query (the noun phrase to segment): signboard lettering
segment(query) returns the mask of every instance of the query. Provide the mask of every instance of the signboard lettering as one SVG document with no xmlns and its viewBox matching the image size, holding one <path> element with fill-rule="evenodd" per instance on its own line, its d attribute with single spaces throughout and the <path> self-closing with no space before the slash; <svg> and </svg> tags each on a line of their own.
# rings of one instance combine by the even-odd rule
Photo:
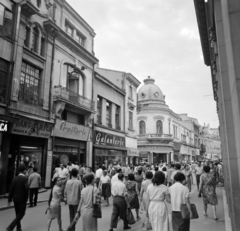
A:
<svg viewBox="0 0 240 231">
<path fill-rule="evenodd" d="M 97 131 L 95 131 L 94 139 L 94 143 L 98 145 L 114 146 L 117 147 L 125 147 L 125 137 L 122 137 L 110 134 Z"/>
<path fill-rule="evenodd" d="M 54 132 L 54 136 L 59 137 L 68 138 L 78 140 L 87 141 L 89 136 L 90 128 L 85 126 L 71 123 L 66 121 L 58 120 L 57 120 L 55 125 Z"/>
<path fill-rule="evenodd" d="M 8 128 L 8 124 L 5 122 L 0 122 L 0 132 L 7 132 Z"/>
</svg>

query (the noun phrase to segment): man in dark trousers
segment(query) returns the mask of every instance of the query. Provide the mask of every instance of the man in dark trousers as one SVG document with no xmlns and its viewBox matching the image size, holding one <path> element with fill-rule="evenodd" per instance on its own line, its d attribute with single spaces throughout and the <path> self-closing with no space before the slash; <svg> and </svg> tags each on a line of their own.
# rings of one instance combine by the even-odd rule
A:
<svg viewBox="0 0 240 231">
<path fill-rule="evenodd" d="M 39 189 L 41 186 L 41 177 L 39 173 L 37 173 L 37 167 L 34 167 L 33 170 L 33 174 L 32 172 L 28 178 L 28 182 L 30 194 L 29 201 L 30 201 L 30 205 L 29 207 L 37 206 L 38 197 L 38 193 Z M 33 195 L 34 197 L 34 203 L 33 200 Z"/>
<path fill-rule="evenodd" d="M 10 189 L 8 200 L 9 205 L 10 205 L 12 200 L 13 200 L 16 214 L 16 217 L 8 227 L 6 230 L 8 231 L 12 231 L 17 225 L 17 231 L 22 231 L 20 222 L 23 217 L 24 217 L 26 209 L 26 206 L 28 198 L 28 180 L 26 176 L 25 175 L 25 166 L 20 165 L 19 168 L 19 175 L 13 179 Z"/>
</svg>

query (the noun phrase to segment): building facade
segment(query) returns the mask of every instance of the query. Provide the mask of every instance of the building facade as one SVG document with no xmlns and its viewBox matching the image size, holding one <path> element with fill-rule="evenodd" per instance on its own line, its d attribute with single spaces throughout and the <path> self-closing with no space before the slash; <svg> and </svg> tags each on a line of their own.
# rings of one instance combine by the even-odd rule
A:
<svg viewBox="0 0 240 231">
<path fill-rule="evenodd" d="M 230 218 L 226 225 L 226 230 L 239 230 L 240 222 L 238 215 L 240 212 L 240 195 L 240 147 L 239 143 L 240 137 L 240 98 L 239 100 L 240 92 L 239 80 L 240 70 L 239 61 L 240 57 L 239 48 L 240 40 L 239 33 L 240 6 L 239 1 L 231 0 L 222 1 L 214 0 L 194 0 L 195 8 L 200 36 L 204 60 L 205 65 L 209 66 L 211 74 L 214 98 L 216 101 L 220 124 L 220 132 L 224 175 L 225 181 L 226 198 L 227 206 L 225 202 L 225 219 Z"/>
</svg>

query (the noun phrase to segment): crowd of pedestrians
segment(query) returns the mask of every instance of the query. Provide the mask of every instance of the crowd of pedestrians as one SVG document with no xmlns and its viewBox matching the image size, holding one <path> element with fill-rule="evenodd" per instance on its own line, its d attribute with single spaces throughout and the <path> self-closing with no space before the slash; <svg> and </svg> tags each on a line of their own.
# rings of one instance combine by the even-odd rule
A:
<svg viewBox="0 0 240 231">
<path fill-rule="evenodd" d="M 53 172 L 52 187 L 46 212 L 48 220 L 47 225 L 47 230 L 50 231 L 52 222 L 56 217 L 59 228 L 59 231 L 63 231 L 61 215 L 61 202 L 68 204 L 69 210 L 69 220 L 68 231 L 75 231 L 75 226 L 81 216 L 82 218 L 82 231 L 98 231 L 98 218 L 102 217 L 101 210 L 101 200 L 105 200 L 105 207 L 110 205 L 109 198 L 113 197 L 111 218 L 109 221 L 109 230 L 113 231 L 117 226 L 120 217 L 123 221 L 123 229 L 127 230 L 132 228 L 128 225 L 134 225 L 135 222 L 143 222 L 143 228 L 150 229 L 154 231 L 169 231 L 169 215 L 166 202 L 171 204 L 172 216 L 172 223 L 173 231 L 190 230 L 190 219 L 195 217 L 192 209 L 190 193 L 192 189 L 193 177 L 196 178 L 196 182 L 198 191 L 198 196 L 203 198 L 203 215 L 208 217 L 207 206 L 211 205 L 213 209 L 214 219 L 218 220 L 216 209 L 218 202 L 216 192 L 216 186 L 224 186 L 223 168 L 221 163 L 199 162 L 197 163 L 173 163 L 169 164 L 163 163 L 156 165 L 144 163 L 134 166 L 116 164 L 112 164 L 108 166 L 103 165 L 98 167 L 95 174 L 89 166 L 68 163 L 68 165 L 58 164 Z M 37 206 L 38 192 L 41 185 L 41 177 L 37 172 L 37 168 L 33 168 L 33 170 L 26 178 L 24 166 L 19 166 L 19 174 L 12 182 L 9 195 L 9 204 L 13 200 L 16 213 L 16 217 L 6 230 L 11 231 L 16 227 L 18 231 L 22 231 L 20 221 L 24 216 L 28 199 L 30 203 L 29 207 Z M 189 215 L 188 219 L 182 217 L 182 205 L 186 205 Z M 133 215 L 132 210 L 136 212 L 136 217 Z"/>
</svg>

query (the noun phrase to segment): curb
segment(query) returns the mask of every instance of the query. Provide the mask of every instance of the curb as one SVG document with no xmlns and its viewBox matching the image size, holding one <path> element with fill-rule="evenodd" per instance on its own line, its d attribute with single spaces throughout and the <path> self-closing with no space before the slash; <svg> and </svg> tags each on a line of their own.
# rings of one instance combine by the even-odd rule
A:
<svg viewBox="0 0 240 231">
<path fill-rule="evenodd" d="M 6 210 L 9 209 L 14 208 L 14 205 L 8 206 L 9 205 L 0 207 L 0 211 Z M 36 203 L 43 203 L 49 201 L 47 200 L 41 200 Z M 29 203 L 26 204 L 29 205 Z"/>
</svg>

